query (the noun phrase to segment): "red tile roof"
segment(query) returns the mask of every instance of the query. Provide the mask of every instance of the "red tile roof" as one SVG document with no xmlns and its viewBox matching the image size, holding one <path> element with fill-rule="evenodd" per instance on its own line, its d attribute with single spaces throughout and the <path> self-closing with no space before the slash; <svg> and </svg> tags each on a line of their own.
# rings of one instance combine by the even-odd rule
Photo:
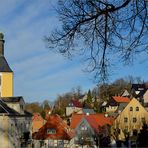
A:
<svg viewBox="0 0 148 148">
<path fill-rule="evenodd" d="M 39 139 L 37 140 L 44 139 L 42 140 L 49 139 L 64 140 L 68 140 L 72 138 L 73 138 L 74 134 L 73 130 L 71 130 L 69 126 L 59 117 L 61 116 L 56 115 L 53 115 L 49 116 L 49 117 L 46 123 L 43 127 L 41 127 L 39 131 L 33 134 L 33 139 Z M 56 133 L 50 134 L 47 133 L 48 128 L 49 129 L 55 129 L 56 131 Z"/>
<path fill-rule="evenodd" d="M 75 129 L 83 118 L 85 118 L 93 129 L 95 129 L 96 132 L 100 132 L 98 131 L 99 129 L 99 127 L 103 127 L 103 126 L 108 124 L 111 125 L 112 125 L 113 118 L 109 117 L 105 117 L 105 114 L 101 114 L 101 113 L 99 114 L 92 114 L 88 115 L 84 114 L 73 114 L 72 117 L 71 123 L 70 127 L 73 129 Z"/>
<path fill-rule="evenodd" d="M 72 117 L 70 127 L 73 129 L 75 129 L 80 122 L 82 118 L 83 118 L 87 115 L 83 114 L 72 114 Z"/>
<path fill-rule="evenodd" d="M 77 107 L 82 108 L 83 107 L 80 101 L 76 99 L 71 101 L 73 102 L 72 103 L 74 107 Z"/>
<path fill-rule="evenodd" d="M 40 114 L 41 113 L 33 113 L 32 121 L 43 121 L 44 120 Z"/>
<path fill-rule="evenodd" d="M 87 117 L 89 116 L 85 117 L 85 118 L 93 129 L 94 129 L 96 133 L 99 133 L 99 126 L 95 119 L 92 117 Z"/>
<path fill-rule="evenodd" d="M 117 102 L 120 103 L 129 103 L 130 101 L 130 99 L 128 97 L 116 96 L 111 97 Z"/>
</svg>

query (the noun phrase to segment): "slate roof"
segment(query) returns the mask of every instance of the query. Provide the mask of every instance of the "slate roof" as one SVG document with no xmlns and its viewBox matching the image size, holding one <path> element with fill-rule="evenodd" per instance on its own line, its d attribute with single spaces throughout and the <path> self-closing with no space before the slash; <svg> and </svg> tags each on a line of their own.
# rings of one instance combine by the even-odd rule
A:
<svg viewBox="0 0 148 148">
<path fill-rule="evenodd" d="M 25 110 L 24 109 L 24 114 L 21 114 L 12 108 L 7 105 L 7 103 L 19 102 L 20 99 L 22 99 L 22 97 L 9 97 L 5 98 L 0 98 L 0 115 L 5 114 L 7 114 L 9 116 L 14 116 L 25 117 L 23 116 L 28 117 L 32 117 L 32 114 L 29 112 Z"/>
<path fill-rule="evenodd" d="M 2 114 L 6 114 L 12 116 L 16 116 L 20 115 L 18 112 L 8 106 L 7 105 L 4 101 L 0 99 L 0 116 Z"/>
<path fill-rule="evenodd" d="M 123 111 L 123 109 L 129 104 L 127 103 L 120 103 L 117 110 Z"/>
<path fill-rule="evenodd" d="M 4 56 L 0 56 L 0 72 L 13 72 L 9 66 Z"/>
<path fill-rule="evenodd" d="M 1 99 L 5 102 L 8 103 L 15 103 L 20 102 L 21 98 L 23 101 L 23 97 L 21 96 L 17 96 L 19 97 L 4 97 L 0 98 Z"/>
<path fill-rule="evenodd" d="M 93 109 L 89 109 L 83 108 L 82 111 L 83 109 L 83 113 L 87 114 L 87 113 L 91 114 L 95 114 L 94 110 Z"/>
<path fill-rule="evenodd" d="M 25 116 L 30 117 L 34 116 L 32 114 L 32 113 L 29 112 L 25 110 L 24 112 Z"/>
<path fill-rule="evenodd" d="M 146 90 L 146 85 L 144 84 L 132 84 L 132 89 L 134 89 L 136 91 Z"/>
<path fill-rule="evenodd" d="M 97 124 L 97 129 L 99 125 L 101 127 L 107 124 L 112 125 L 113 118 L 107 117 L 105 117 L 105 114 L 101 113 L 99 114 L 93 114 L 89 115 L 81 114 L 73 114 L 72 117 L 70 127 L 73 129 L 75 129 L 83 118 L 85 118 L 89 123 L 92 127 L 96 127 Z"/>
</svg>

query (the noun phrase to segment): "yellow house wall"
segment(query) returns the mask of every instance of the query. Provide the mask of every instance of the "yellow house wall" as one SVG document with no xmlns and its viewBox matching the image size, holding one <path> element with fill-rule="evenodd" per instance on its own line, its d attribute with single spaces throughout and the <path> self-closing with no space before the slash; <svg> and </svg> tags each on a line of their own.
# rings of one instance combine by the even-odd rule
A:
<svg viewBox="0 0 148 148">
<path fill-rule="evenodd" d="M 123 134 L 124 129 L 128 129 L 128 133 L 129 132 L 131 136 L 134 129 L 138 130 L 138 132 L 139 132 L 143 125 L 142 118 L 145 118 L 147 124 L 148 122 L 148 113 L 145 109 L 136 99 L 132 99 L 130 102 L 117 118 L 116 118 L 114 122 L 113 127 L 115 129 L 119 128 L 121 132 L 122 133 L 118 136 L 121 137 L 118 139 L 122 139 L 126 138 L 124 136 L 124 132 Z M 126 124 L 124 121 L 125 116 L 127 119 L 128 117 L 128 121 Z M 133 123 L 133 118 L 136 118 L 137 119 L 136 123 Z M 133 107 L 133 111 L 130 111 L 130 107 Z M 139 111 L 136 111 L 136 107 L 139 107 Z"/>
<path fill-rule="evenodd" d="M 13 73 L 9 73 L 5 72 L 6 73 L 2 73 L 1 80 L 1 97 L 12 97 L 13 95 Z"/>
</svg>

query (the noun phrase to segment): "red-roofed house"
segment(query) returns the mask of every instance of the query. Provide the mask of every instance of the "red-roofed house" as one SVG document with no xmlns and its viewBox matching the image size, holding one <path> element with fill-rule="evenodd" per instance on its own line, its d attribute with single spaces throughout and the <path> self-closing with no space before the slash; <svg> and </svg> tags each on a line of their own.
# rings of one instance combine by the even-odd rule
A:
<svg viewBox="0 0 148 148">
<path fill-rule="evenodd" d="M 82 110 L 83 107 L 81 103 L 78 99 L 74 99 L 76 100 L 72 100 L 70 104 L 69 102 L 69 104 L 66 108 L 66 116 L 69 116 L 73 114 L 71 113 L 80 113 L 80 115 L 83 111 Z"/>
<path fill-rule="evenodd" d="M 56 147 L 60 148 L 67 147 L 72 147 L 73 143 L 74 131 L 61 119 L 59 115 L 52 115 L 50 116 L 49 116 L 47 121 L 45 125 L 39 129 L 39 131 L 33 134 L 34 147 L 43 147 L 41 146 L 50 147 Z"/>
<path fill-rule="evenodd" d="M 128 97 L 116 96 L 112 96 L 104 108 L 106 108 L 103 110 L 106 110 L 104 111 L 108 113 L 117 111 L 117 110 L 119 106 L 119 105 L 123 104 L 127 104 L 131 101 L 130 100 Z"/>
<path fill-rule="evenodd" d="M 130 101 L 130 99 L 128 97 L 116 96 L 111 97 L 116 101 L 114 102 L 121 103 L 129 103 Z"/>
<path fill-rule="evenodd" d="M 76 144 L 81 145 L 96 145 L 94 144 L 98 145 L 99 135 L 103 134 L 103 136 L 108 136 L 109 132 L 109 128 L 112 124 L 113 123 L 113 119 L 109 117 L 106 117 L 105 114 L 92 114 L 88 115 L 84 114 L 73 114 L 72 116 L 71 123 L 70 127 L 74 129 L 75 129 L 75 135 L 76 133 L 75 140 Z"/>
</svg>

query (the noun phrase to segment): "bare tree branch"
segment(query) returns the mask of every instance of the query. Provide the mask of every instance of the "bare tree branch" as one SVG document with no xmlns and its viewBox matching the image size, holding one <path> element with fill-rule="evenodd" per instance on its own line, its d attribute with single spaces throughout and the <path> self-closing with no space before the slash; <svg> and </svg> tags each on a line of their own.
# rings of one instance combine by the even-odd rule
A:
<svg viewBox="0 0 148 148">
<path fill-rule="evenodd" d="M 108 68 L 112 63 L 113 56 L 120 57 L 120 62 L 121 60 L 125 63 L 129 63 L 134 55 L 139 54 L 142 52 L 147 52 L 148 43 L 147 39 L 148 30 L 147 1 L 148 0 L 85 0 L 59 0 L 59 6 L 57 10 L 59 15 L 59 19 L 62 23 L 61 29 L 55 30 L 46 38 L 49 48 L 56 50 L 62 54 L 69 57 L 73 57 L 73 54 L 77 51 L 79 51 L 80 55 L 85 57 L 86 61 L 88 64 L 87 70 L 94 73 L 95 80 L 101 80 L 105 81 L 108 77 L 109 72 Z"/>
</svg>

